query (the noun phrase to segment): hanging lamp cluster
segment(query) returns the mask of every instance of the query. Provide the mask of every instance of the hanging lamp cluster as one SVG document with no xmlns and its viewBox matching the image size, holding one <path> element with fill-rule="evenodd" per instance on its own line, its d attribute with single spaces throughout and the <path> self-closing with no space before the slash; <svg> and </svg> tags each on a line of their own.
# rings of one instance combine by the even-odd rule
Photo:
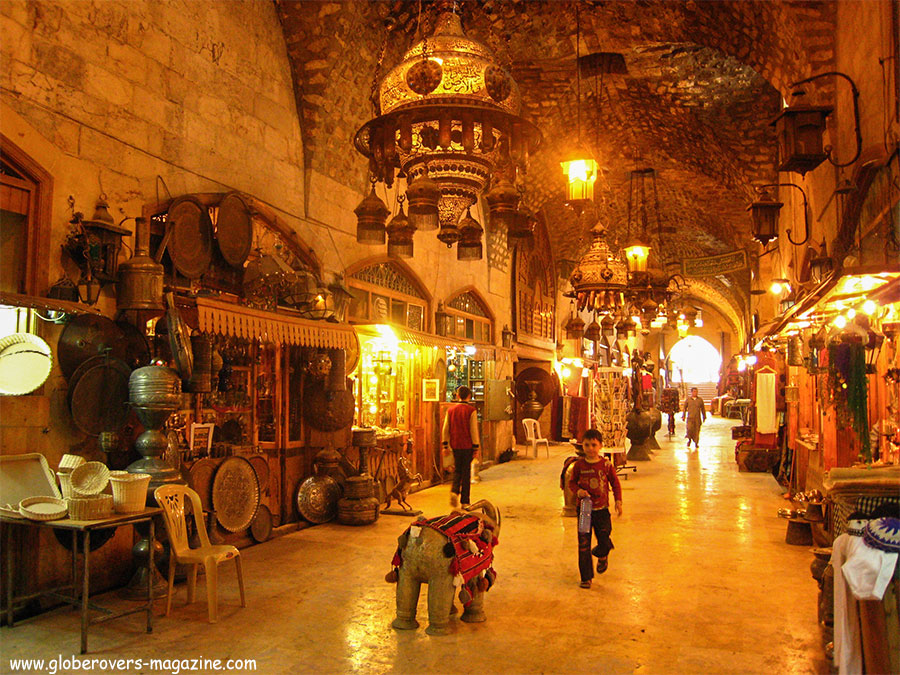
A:
<svg viewBox="0 0 900 675">
<path fill-rule="evenodd" d="M 495 60 L 491 49 L 465 36 L 458 14 L 448 10 L 439 15 L 435 32 L 409 49 L 401 62 L 385 75 L 374 93 L 375 116 L 357 132 L 353 146 L 368 159 L 373 191 L 356 207 L 358 243 L 380 246 L 388 236 L 389 255 L 411 257 L 413 232 L 438 230 L 437 238 L 451 248 L 456 243 L 458 260 L 479 260 L 483 258 L 482 227 L 471 213 L 471 207 L 490 182 L 491 189 L 486 196 L 492 223 L 505 226 L 512 241 L 529 235 L 534 225 L 527 212 L 518 210 L 520 196 L 514 185 L 517 172 L 525 170 L 529 155 L 541 144 L 541 134 L 535 126 L 520 116 L 521 100 L 515 80 Z M 389 210 L 375 192 L 375 185 L 380 182 L 390 189 L 400 175 L 407 179 L 408 214 L 386 226 Z"/>
</svg>

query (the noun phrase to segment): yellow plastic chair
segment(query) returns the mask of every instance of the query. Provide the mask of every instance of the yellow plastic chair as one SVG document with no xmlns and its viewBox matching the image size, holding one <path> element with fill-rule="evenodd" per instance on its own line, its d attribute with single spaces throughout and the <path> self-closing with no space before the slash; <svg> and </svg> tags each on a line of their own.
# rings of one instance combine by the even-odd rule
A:
<svg viewBox="0 0 900 675">
<path fill-rule="evenodd" d="M 170 544 L 166 617 L 170 614 L 172 601 L 175 569 L 177 563 L 189 565 L 187 603 L 191 605 L 194 601 L 198 564 L 203 564 L 205 570 L 208 606 L 209 623 L 217 622 L 218 597 L 217 592 L 217 567 L 220 562 L 231 559 L 235 561 L 240 594 L 241 608 L 246 606 L 240 554 L 237 548 L 231 545 L 211 545 L 203 520 L 198 514 L 202 514 L 202 505 L 198 494 L 191 489 L 180 485 L 164 485 L 155 490 L 154 495 L 158 504 L 162 509 Z M 188 543 L 187 526 L 185 510 L 185 496 L 190 500 L 195 524 L 201 543 L 199 548 L 191 549 Z"/>
</svg>

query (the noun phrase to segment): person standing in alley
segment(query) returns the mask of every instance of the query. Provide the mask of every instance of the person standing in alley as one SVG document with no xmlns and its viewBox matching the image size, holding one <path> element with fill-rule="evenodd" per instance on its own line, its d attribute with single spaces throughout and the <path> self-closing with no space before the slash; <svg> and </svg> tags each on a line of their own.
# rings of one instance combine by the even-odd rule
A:
<svg viewBox="0 0 900 675">
<path fill-rule="evenodd" d="M 691 389 L 691 395 L 685 401 L 683 412 L 683 420 L 686 420 L 686 429 L 687 447 L 689 450 L 692 440 L 696 450 L 699 446 L 699 441 L 700 429 L 706 418 L 706 412 L 704 402 L 699 396 L 697 386 Z"/>
<path fill-rule="evenodd" d="M 471 462 L 479 447 L 479 436 L 477 410 L 468 402 L 472 393 L 467 386 L 461 386 L 455 391 L 459 402 L 449 409 L 443 423 L 442 434 L 442 446 L 445 451 L 448 447 L 452 450 L 455 464 L 450 499 L 450 503 L 453 508 L 470 505 Z"/>
</svg>

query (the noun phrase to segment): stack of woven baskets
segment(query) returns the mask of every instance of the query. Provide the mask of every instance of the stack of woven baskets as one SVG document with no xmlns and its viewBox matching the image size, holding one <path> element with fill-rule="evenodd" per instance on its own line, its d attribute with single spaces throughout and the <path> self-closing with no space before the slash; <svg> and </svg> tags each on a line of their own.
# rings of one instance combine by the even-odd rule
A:
<svg viewBox="0 0 900 675">
<path fill-rule="evenodd" d="M 110 471 L 104 463 L 95 461 L 86 462 L 83 457 L 68 454 L 63 456 L 57 472 L 63 497 L 67 501 L 69 517 L 74 520 L 96 520 L 106 518 L 114 513 L 132 513 L 142 511 L 145 507 L 147 491 L 151 475 L 143 473 L 130 473 L 126 471 Z"/>
</svg>

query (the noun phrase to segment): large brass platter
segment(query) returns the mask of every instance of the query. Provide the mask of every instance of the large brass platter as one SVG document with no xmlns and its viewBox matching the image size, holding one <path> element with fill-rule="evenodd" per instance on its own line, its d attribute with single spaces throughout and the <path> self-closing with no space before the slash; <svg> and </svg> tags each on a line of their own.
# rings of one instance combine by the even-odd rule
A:
<svg viewBox="0 0 900 675">
<path fill-rule="evenodd" d="M 217 519 L 223 528 L 231 532 L 243 530 L 250 526 L 257 511 L 260 501 L 260 491 L 256 472 L 248 460 L 239 456 L 231 456 L 221 463 L 213 479 L 212 500 Z"/>
<path fill-rule="evenodd" d="M 330 476 L 314 476 L 306 479 L 299 487 L 296 500 L 298 512 L 307 520 L 313 523 L 325 523 L 337 517 L 338 501 L 341 496 L 341 488 Z"/>
</svg>

